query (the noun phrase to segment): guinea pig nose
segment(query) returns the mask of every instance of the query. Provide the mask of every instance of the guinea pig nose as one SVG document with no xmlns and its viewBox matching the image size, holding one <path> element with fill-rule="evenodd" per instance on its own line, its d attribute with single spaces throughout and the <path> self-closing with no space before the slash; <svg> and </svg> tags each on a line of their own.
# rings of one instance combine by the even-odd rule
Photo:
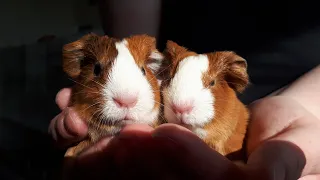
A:
<svg viewBox="0 0 320 180">
<path fill-rule="evenodd" d="M 137 102 L 138 98 L 137 100 L 137 96 L 122 96 L 120 97 L 114 97 L 113 100 L 118 107 L 123 107 L 130 108 L 135 106 Z"/>
<path fill-rule="evenodd" d="M 187 114 L 191 112 L 193 108 L 193 105 L 191 104 L 182 104 L 178 105 L 174 104 L 172 106 L 174 112 L 176 113 Z"/>
</svg>

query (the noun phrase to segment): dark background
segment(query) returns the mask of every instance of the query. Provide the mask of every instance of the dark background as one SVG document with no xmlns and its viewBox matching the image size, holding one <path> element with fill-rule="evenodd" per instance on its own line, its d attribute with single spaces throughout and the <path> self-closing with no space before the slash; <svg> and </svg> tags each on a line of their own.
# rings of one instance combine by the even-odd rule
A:
<svg viewBox="0 0 320 180">
<path fill-rule="evenodd" d="M 53 175 L 57 172 L 63 152 L 52 149 L 50 139 L 47 135 L 47 128 L 50 120 L 60 112 L 55 103 L 55 95 L 62 88 L 73 83 L 62 73 L 61 62 L 61 49 L 63 44 L 73 41 L 90 31 L 103 35 L 96 5 L 94 1 L 79 0 L 49 0 L 45 1 L 35 0 L 1 0 L 0 5 L 0 120 L 0 179 L 53 179 Z M 320 19 L 317 1 L 306 0 L 297 2 L 281 0 L 262 1 L 244 0 L 201 0 L 193 1 L 163 0 L 161 32 L 159 42 L 159 48 L 163 49 L 166 40 L 170 39 L 199 53 L 220 50 L 233 50 L 246 59 L 249 65 L 248 69 L 252 85 L 240 96 L 244 103 L 249 103 L 289 83 L 320 63 Z"/>
</svg>

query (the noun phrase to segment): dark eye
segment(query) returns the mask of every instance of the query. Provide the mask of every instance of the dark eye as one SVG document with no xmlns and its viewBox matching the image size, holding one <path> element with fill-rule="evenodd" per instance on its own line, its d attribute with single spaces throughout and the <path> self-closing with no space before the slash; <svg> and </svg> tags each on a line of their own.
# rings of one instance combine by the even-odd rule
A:
<svg viewBox="0 0 320 180">
<path fill-rule="evenodd" d="M 141 70 L 143 74 L 144 76 L 145 74 L 146 73 L 144 68 L 142 66 Z"/>
<path fill-rule="evenodd" d="M 215 80 L 214 80 L 212 81 L 211 81 L 209 85 L 212 86 L 216 85 L 215 84 Z"/>
<path fill-rule="evenodd" d="M 101 67 L 100 63 L 96 63 L 94 67 L 94 72 L 95 76 L 99 76 L 101 72 Z"/>
</svg>

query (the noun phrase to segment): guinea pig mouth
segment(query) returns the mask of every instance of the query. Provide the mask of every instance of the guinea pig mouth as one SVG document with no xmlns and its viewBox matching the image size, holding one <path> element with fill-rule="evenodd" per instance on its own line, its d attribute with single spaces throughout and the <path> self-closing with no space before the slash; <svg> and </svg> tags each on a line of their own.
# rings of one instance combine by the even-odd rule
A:
<svg viewBox="0 0 320 180">
<path fill-rule="evenodd" d="M 122 119 L 121 118 L 122 123 L 127 125 L 128 124 L 133 124 L 134 120 L 133 118 L 127 115 Z"/>
<path fill-rule="evenodd" d="M 126 114 L 123 119 L 120 120 L 127 121 L 132 121 L 134 119 L 132 117 L 127 114 Z"/>
</svg>

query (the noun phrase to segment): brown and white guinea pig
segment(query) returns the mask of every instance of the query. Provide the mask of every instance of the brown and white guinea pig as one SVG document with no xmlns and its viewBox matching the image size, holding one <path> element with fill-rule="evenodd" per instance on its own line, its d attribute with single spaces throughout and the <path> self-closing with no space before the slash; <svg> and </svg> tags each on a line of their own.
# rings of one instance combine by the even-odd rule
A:
<svg viewBox="0 0 320 180">
<path fill-rule="evenodd" d="M 199 54 L 192 52 L 172 41 L 167 41 L 167 46 L 164 52 L 166 59 L 169 63 L 167 73 L 168 77 L 162 82 L 164 109 L 164 116 L 167 122 L 181 125 L 191 130 L 202 139 L 211 147 L 223 155 L 227 155 L 241 150 L 246 131 L 249 114 L 246 107 L 237 97 L 237 92 L 241 92 L 245 89 L 249 82 L 246 60 L 231 51 L 222 51 L 203 54 Z"/>
<path fill-rule="evenodd" d="M 136 35 L 122 39 L 117 39 L 106 36 L 101 36 L 91 33 L 76 41 L 63 46 L 63 69 L 71 78 L 75 83 L 72 89 L 71 101 L 70 106 L 73 107 L 80 117 L 88 123 L 88 139 L 71 148 L 67 151 L 66 156 L 75 156 L 92 143 L 97 141 L 103 136 L 116 135 L 124 125 L 135 123 L 146 124 L 153 126 L 158 124 L 158 117 L 160 109 L 160 86 L 158 80 L 155 75 L 161 64 L 163 57 L 161 53 L 156 49 L 156 39 L 147 35 Z"/>
</svg>

